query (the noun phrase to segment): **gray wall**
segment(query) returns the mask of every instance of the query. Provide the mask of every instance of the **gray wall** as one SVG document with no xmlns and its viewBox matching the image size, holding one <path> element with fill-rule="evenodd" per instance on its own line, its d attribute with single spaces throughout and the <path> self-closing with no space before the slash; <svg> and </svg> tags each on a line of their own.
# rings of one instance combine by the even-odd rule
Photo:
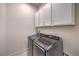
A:
<svg viewBox="0 0 79 59">
<path fill-rule="evenodd" d="M 0 55 L 12 55 L 19 51 L 27 51 L 28 47 L 27 48 L 28 44 L 28 41 L 27 36 L 32 35 L 30 34 L 34 33 L 34 22 L 33 24 L 34 20 L 34 17 L 35 11 L 30 5 L 26 4 L 22 4 L 18 3 L 20 4 L 0 4 Z"/>
<path fill-rule="evenodd" d="M 27 50 L 28 46 L 27 48 L 28 44 L 28 41 L 27 36 L 32 35 L 30 34 L 34 33 L 34 22 L 33 24 L 34 20 L 34 14 L 35 12 L 33 8 L 27 4 L 7 4 L 7 29 L 6 33 L 7 31 L 6 42 L 6 52 L 7 54 L 5 55 L 9 55 L 15 52 L 22 51 L 23 50 Z"/>
<path fill-rule="evenodd" d="M 72 55 L 79 56 L 79 4 L 76 4 L 75 13 L 75 17 L 76 25 L 74 26 L 64 26 L 50 27 L 38 28 L 42 33 L 50 34 L 55 35 L 57 35 L 63 38 L 63 42 L 64 52 L 65 52 L 70 55 Z"/>
<path fill-rule="evenodd" d="M 6 5 L 4 4 L 0 4 L 0 55 L 5 55 L 5 39 L 6 27 Z"/>
</svg>

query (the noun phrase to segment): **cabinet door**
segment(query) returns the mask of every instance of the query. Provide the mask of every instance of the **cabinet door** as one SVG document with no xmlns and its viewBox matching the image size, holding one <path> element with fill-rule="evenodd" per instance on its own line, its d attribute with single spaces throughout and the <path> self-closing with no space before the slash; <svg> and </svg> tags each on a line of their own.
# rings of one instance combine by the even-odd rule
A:
<svg viewBox="0 0 79 59">
<path fill-rule="evenodd" d="M 39 25 L 39 10 L 35 15 L 35 27 L 38 27 Z"/>
<path fill-rule="evenodd" d="M 44 14 L 43 16 L 44 13 L 42 8 L 41 7 L 39 14 L 40 12 L 39 17 L 39 26 L 44 26 Z"/>
<path fill-rule="evenodd" d="M 49 3 L 47 4 L 42 8 L 40 10 L 40 26 L 47 26 L 51 25 L 51 4 Z"/>
<path fill-rule="evenodd" d="M 54 22 L 53 23 L 54 23 L 54 25 L 73 25 L 74 24 L 74 5 L 72 3 L 56 3 L 54 4 Z M 53 6 L 53 4 L 52 5 Z M 52 13 L 53 14 L 53 12 Z M 53 10 L 53 9 L 52 9 Z M 52 16 L 53 17 L 53 16 Z M 53 18 L 52 19 L 53 19 Z"/>
</svg>

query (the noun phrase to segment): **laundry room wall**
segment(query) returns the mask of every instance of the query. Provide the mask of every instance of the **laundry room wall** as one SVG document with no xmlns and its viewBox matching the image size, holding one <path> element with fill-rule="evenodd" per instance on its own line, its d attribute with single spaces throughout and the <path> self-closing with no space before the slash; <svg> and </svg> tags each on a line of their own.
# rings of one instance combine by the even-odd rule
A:
<svg viewBox="0 0 79 59">
<path fill-rule="evenodd" d="M 34 23 L 34 18 L 35 10 L 32 8 L 34 7 L 32 7 L 28 4 L 23 4 L 19 3 L 15 4 L 17 3 L 14 4 L 10 3 L 12 4 L 7 4 L 7 23 L 6 38 L 6 55 L 13 55 L 17 52 L 23 51 L 27 51 L 28 47 L 28 38 L 27 37 L 32 34 L 34 33 L 34 25 L 33 21 Z"/>
<path fill-rule="evenodd" d="M 6 4 L 2 4 L 4 3 L 0 4 L 0 56 L 6 55 L 5 54 L 5 45 L 6 33 Z"/>
<path fill-rule="evenodd" d="M 41 31 L 40 32 L 48 34 L 60 36 L 63 40 L 63 44 L 64 52 L 68 54 L 68 55 L 75 56 L 79 56 L 79 45 L 78 47 L 79 43 L 79 4 L 75 4 L 75 25 L 73 26 L 63 26 L 49 27 L 41 27 L 37 29 Z"/>
</svg>

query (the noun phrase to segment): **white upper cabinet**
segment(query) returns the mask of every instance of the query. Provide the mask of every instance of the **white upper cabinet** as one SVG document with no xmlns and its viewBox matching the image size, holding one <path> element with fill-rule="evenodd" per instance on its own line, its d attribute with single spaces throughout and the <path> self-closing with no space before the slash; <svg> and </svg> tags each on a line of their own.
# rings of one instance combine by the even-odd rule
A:
<svg viewBox="0 0 79 59">
<path fill-rule="evenodd" d="M 74 4 L 70 3 L 54 3 L 56 4 L 52 4 L 52 24 L 53 22 L 55 26 L 58 25 L 74 25 Z"/>
<path fill-rule="evenodd" d="M 40 10 L 40 26 L 50 26 L 51 24 L 51 3 L 46 4 L 44 7 L 43 6 Z"/>
<path fill-rule="evenodd" d="M 37 11 L 37 13 L 35 15 L 35 26 L 39 27 L 40 26 L 57 26 L 60 25 L 58 26 L 63 25 L 75 25 L 74 18 L 75 17 L 74 14 L 75 10 L 74 12 L 75 6 L 73 3 L 51 3 L 53 4 L 49 3 L 45 5 L 41 8 L 39 9 L 41 10 Z"/>
<path fill-rule="evenodd" d="M 35 15 L 35 26 L 38 27 L 39 25 L 39 19 L 40 21 L 39 16 L 39 10 Z"/>
<path fill-rule="evenodd" d="M 44 12 L 43 9 L 40 9 L 40 10 L 39 14 L 40 12 L 39 20 L 40 18 L 39 22 L 39 26 L 44 26 L 44 15 L 43 17 Z"/>
</svg>

